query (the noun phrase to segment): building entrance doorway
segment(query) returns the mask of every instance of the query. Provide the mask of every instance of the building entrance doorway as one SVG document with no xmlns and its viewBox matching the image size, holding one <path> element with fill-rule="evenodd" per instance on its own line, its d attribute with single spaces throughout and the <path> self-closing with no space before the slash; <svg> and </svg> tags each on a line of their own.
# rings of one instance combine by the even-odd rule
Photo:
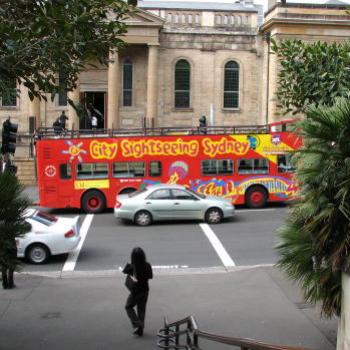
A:
<svg viewBox="0 0 350 350">
<path fill-rule="evenodd" d="M 105 115 L 105 108 L 106 92 L 85 92 L 82 97 L 82 102 L 89 114 L 80 119 L 80 129 L 91 129 L 91 114 L 94 113 L 97 118 L 98 122 L 97 127 L 99 129 L 103 129 L 107 128 L 107 123 Z"/>
</svg>

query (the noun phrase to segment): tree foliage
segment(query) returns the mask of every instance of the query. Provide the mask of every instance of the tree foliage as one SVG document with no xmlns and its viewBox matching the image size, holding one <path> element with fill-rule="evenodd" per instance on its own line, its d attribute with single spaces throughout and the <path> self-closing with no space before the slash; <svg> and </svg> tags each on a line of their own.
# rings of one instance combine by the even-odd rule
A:
<svg viewBox="0 0 350 350">
<path fill-rule="evenodd" d="M 129 11 L 128 5 L 121 0 L 0 0 L 0 91 L 6 91 L 8 82 L 15 80 L 28 88 L 30 97 L 45 97 L 44 92 L 55 94 L 63 89 L 70 90 L 74 88 L 79 72 L 86 68 L 87 63 L 97 61 L 103 64 L 108 62 L 109 47 L 117 49 L 124 43 L 120 37 L 126 30 L 126 26 L 122 21 Z M 58 72 L 63 78 L 63 84 L 58 81 Z"/>
<path fill-rule="evenodd" d="M 340 98 L 335 101 L 335 105 L 330 107 L 320 106 L 312 106 L 307 111 L 307 118 L 299 123 L 300 132 L 305 144 L 296 154 L 295 159 L 297 167 L 296 180 L 299 186 L 299 198 L 293 206 L 286 222 L 279 230 L 281 241 L 277 248 L 280 254 L 279 266 L 287 272 L 290 277 L 300 282 L 306 298 L 310 302 L 321 301 L 323 314 L 330 317 L 334 314 L 339 315 L 341 304 L 341 272 L 350 272 L 350 128 L 350 103 L 348 99 Z"/>
<path fill-rule="evenodd" d="M 23 187 L 19 182 L 15 175 L 9 172 L 0 173 L 0 266 L 5 265 L 6 267 L 15 269 L 18 265 L 18 260 L 5 252 L 13 250 L 13 244 L 16 237 L 20 237 L 29 231 L 30 227 L 24 219 L 23 214 L 31 203 L 29 199 L 23 195 Z"/>
<path fill-rule="evenodd" d="M 284 113 L 304 113 L 310 104 L 331 106 L 334 102 L 336 97 L 349 97 L 350 85 L 350 42 L 340 43 L 329 43 L 323 42 L 309 43 L 298 40 L 285 40 L 281 41 L 271 40 L 271 49 L 277 56 L 280 63 L 280 69 L 278 75 L 277 97 L 281 108 Z"/>
</svg>

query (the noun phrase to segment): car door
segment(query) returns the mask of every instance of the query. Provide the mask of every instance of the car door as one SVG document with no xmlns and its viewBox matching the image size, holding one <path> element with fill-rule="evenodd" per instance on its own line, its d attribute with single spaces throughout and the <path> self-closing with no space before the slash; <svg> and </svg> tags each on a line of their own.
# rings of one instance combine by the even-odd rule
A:
<svg viewBox="0 0 350 350">
<path fill-rule="evenodd" d="M 149 196 L 145 198 L 144 207 L 147 210 L 151 212 L 154 219 L 167 219 L 172 216 L 173 206 L 173 201 L 171 197 L 171 193 L 169 189 L 155 189 Z"/>
<path fill-rule="evenodd" d="M 172 189 L 173 205 L 173 209 L 172 216 L 175 216 L 180 219 L 198 219 L 202 217 L 202 204 L 199 198 L 196 197 L 188 191 L 180 189 Z"/>
</svg>

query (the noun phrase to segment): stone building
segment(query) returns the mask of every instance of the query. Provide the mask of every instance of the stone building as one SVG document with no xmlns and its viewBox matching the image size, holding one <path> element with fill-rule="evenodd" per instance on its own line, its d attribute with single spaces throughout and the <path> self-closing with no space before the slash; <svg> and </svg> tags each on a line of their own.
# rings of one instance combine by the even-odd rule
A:
<svg viewBox="0 0 350 350">
<path fill-rule="evenodd" d="M 128 44 L 125 50 L 112 57 L 113 61 L 109 66 L 88 67 L 79 77 L 77 89 L 68 95 L 72 100 L 85 104 L 92 103 L 100 113 L 99 128 L 125 128 L 140 127 L 146 118 L 148 126 L 197 126 L 199 117 L 205 115 L 211 125 L 246 125 L 261 124 L 283 118 L 279 113 L 275 96 L 278 67 L 275 56 L 269 53 L 269 38 L 300 38 L 304 40 L 343 41 L 350 37 L 350 18 L 345 11 L 345 6 L 334 0 L 324 5 L 313 5 L 289 3 L 285 4 L 279 0 L 269 0 L 270 7 L 263 20 L 263 8 L 252 0 L 239 0 L 230 2 L 164 1 L 139 0 L 137 9 L 127 21 L 129 31 L 123 38 Z M 5 100 L 0 99 L 0 123 L 10 115 L 14 122 L 19 122 L 19 132 L 33 131 L 35 126 L 51 126 L 64 109 L 69 118 L 68 128 L 90 128 L 90 120 L 78 120 L 73 109 L 67 105 L 67 96 L 63 93 L 52 101 L 30 101 L 23 85 L 20 96 Z"/>
<path fill-rule="evenodd" d="M 91 103 L 104 116 L 99 119 L 99 128 L 123 128 L 140 127 L 145 117 L 149 126 L 197 126 L 199 117 L 205 115 L 214 125 L 259 124 L 263 122 L 262 115 L 261 87 L 263 58 L 257 33 L 262 20 L 263 11 L 261 6 L 255 5 L 252 0 L 245 0 L 229 3 L 212 2 L 150 1 L 138 1 L 138 10 L 127 20 L 128 32 L 122 39 L 128 43 L 127 47 L 112 58 L 114 62 L 108 66 L 89 67 L 80 75 L 77 89 L 68 95 L 72 100 L 86 104 Z M 78 120 L 73 109 L 67 105 L 67 96 L 61 95 L 56 97 L 54 101 L 29 100 L 22 86 L 21 96 L 0 107 L 0 121 L 10 115 L 15 122 L 19 122 L 21 132 L 32 131 L 34 126 L 51 126 L 64 109 L 69 118 L 68 127 L 90 128 L 89 120 Z"/>
<path fill-rule="evenodd" d="M 341 42 L 350 39 L 350 16 L 346 11 L 349 5 L 339 0 L 330 0 L 323 4 L 317 4 L 311 0 L 309 4 L 301 3 L 289 2 L 282 4 L 280 0 L 269 0 L 269 10 L 265 14 L 264 23 L 260 28 L 259 34 L 264 40 L 263 53 L 264 59 L 263 71 L 264 78 L 262 83 L 266 86 L 263 88 L 262 107 L 263 113 L 269 122 L 281 120 L 286 117 L 281 114 L 277 106 L 278 102 L 275 96 L 277 87 L 278 63 L 275 55 L 270 53 L 269 41 L 271 37 L 278 40 L 289 39 L 298 39 L 310 42 L 322 41 L 329 42 Z"/>
</svg>

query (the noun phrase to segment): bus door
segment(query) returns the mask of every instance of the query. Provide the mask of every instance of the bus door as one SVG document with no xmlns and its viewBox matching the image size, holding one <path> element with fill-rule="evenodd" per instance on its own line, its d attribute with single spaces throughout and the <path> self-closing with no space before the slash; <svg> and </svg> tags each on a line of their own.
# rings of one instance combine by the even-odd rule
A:
<svg viewBox="0 0 350 350">
<path fill-rule="evenodd" d="M 74 188 L 74 184 L 72 170 L 72 164 L 70 163 L 60 163 L 59 166 L 59 170 L 58 179 L 59 177 L 58 186 L 58 199 L 60 203 L 65 204 L 63 205 L 67 207 L 69 206 L 73 206 L 74 194 L 75 193 Z"/>
</svg>

